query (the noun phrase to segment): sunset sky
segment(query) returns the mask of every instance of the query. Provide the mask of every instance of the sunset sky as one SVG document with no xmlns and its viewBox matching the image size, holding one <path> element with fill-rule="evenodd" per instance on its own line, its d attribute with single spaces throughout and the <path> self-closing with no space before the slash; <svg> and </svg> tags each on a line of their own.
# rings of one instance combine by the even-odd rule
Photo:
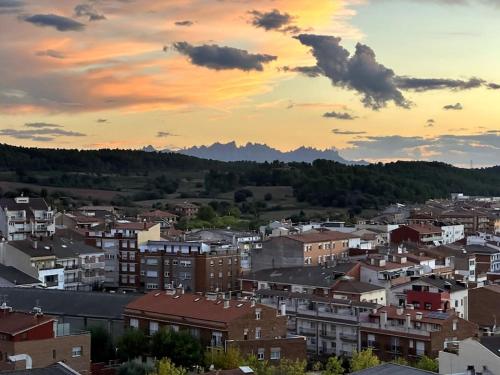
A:
<svg viewBox="0 0 500 375">
<path fill-rule="evenodd" d="M 260 142 L 285 151 L 304 146 L 338 149 L 344 158 L 377 161 L 404 159 L 440 160 L 463 166 L 486 166 L 500 163 L 500 0 L 89 0 L 0 0 L 0 142 L 17 145 L 74 148 L 140 148 L 150 144 L 158 148 L 175 149 L 218 142 Z"/>
</svg>

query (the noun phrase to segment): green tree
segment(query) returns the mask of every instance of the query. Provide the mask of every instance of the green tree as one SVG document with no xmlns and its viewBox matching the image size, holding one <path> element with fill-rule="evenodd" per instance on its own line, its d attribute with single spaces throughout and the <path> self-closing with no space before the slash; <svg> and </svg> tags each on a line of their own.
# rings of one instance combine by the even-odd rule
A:
<svg viewBox="0 0 500 375">
<path fill-rule="evenodd" d="M 227 370 L 236 368 L 240 366 L 245 362 L 241 354 L 237 348 L 229 347 L 226 352 L 219 350 L 211 350 L 209 349 L 205 352 L 204 357 L 205 366 L 208 368 L 213 365 L 215 369 L 220 370 Z"/>
<path fill-rule="evenodd" d="M 438 372 L 439 370 L 439 364 L 437 360 L 424 355 L 417 361 L 414 367 L 418 368 L 419 369 L 434 372 Z"/>
<path fill-rule="evenodd" d="M 157 365 L 156 372 L 152 375 L 187 375 L 187 371 L 182 367 L 176 367 L 174 363 L 168 358 L 164 358 L 158 362 Z"/>
<path fill-rule="evenodd" d="M 112 339 L 110 335 L 106 329 L 102 326 L 96 326 L 89 329 L 91 336 L 91 358 L 92 362 L 107 362 L 110 360 L 115 358 L 115 353 Z"/>
<path fill-rule="evenodd" d="M 351 372 L 357 371 L 369 368 L 374 367 L 380 364 L 380 360 L 377 356 L 373 354 L 373 352 L 371 348 L 358 352 L 354 352 L 350 363 L 350 367 Z"/>
<path fill-rule="evenodd" d="M 210 222 L 216 218 L 216 213 L 212 206 L 201 206 L 199 209 L 197 217 L 200 220 Z"/>
<path fill-rule="evenodd" d="M 328 359 L 328 360 L 325 367 L 325 372 L 324 370 L 323 375 L 340 375 L 344 374 L 345 370 L 343 367 L 342 362 L 338 357 L 333 356 Z"/>
<path fill-rule="evenodd" d="M 120 366 L 117 372 L 117 375 L 146 375 L 150 374 L 153 370 L 153 368 L 149 365 L 141 362 L 133 361 L 127 361 Z"/>
<path fill-rule="evenodd" d="M 123 360 L 131 360 L 142 357 L 148 350 L 148 340 L 146 336 L 142 330 L 136 329 L 127 329 L 124 333 L 120 338 L 117 345 L 119 357 Z"/>
<path fill-rule="evenodd" d="M 400 365 L 407 366 L 409 365 L 408 361 L 404 358 L 402 357 L 398 357 L 392 361 L 390 362 L 392 363 Z"/>
<path fill-rule="evenodd" d="M 177 332 L 164 330 L 160 330 L 154 334 L 151 340 L 151 355 L 159 359 L 163 358 L 168 356 L 176 365 L 188 368 L 195 365 L 201 364 L 203 358 L 201 345 L 199 340 L 184 332 Z"/>
<path fill-rule="evenodd" d="M 298 360 L 281 359 L 279 363 L 274 368 L 273 375 L 305 375 L 306 371 L 307 362 Z"/>
</svg>

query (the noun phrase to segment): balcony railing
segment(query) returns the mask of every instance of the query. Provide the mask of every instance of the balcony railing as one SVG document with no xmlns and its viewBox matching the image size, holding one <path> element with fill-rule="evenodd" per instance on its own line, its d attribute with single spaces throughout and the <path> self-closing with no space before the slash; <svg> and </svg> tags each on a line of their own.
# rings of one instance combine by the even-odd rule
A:
<svg viewBox="0 0 500 375">
<path fill-rule="evenodd" d="M 316 336 L 317 334 L 317 330 L 316 328 L 312 328 L 298 327 L 298 334 L 301 335 L 311 336 Z"/>
<path fill-rule="evenodd" d="M 340 337 L 343 341 L 357 342 L 358 340 L 358 336 L 354 334 L 346 334 L 342 333 L 341 332 Z"/>
<path fill-rule="evenodd" d="M 86 284 L 91 284 L 104 282 L 106 279 L 106 277 L 104 276 L 82 276 L 81 279 L 82 282 Z"/>
<path fill-rule="evenodd" d="M 81 267 L 83 268 L 81 269 L 104 269 L 105 267 L 105 262 L 96 262 L 92 263 L 82 263 Z"/>
<path fill-rule="evenodd" d="M 320 332 L 320 336 L 322 337 L 336 339 L 337 335 L 336 331 L 322 330 Z"/>
<path fill-rule="evenodd" d="M 364 322 L 363 324 L 362 322 L 362 328 L 371 328 L 380 330 L 384 330 L 388 331 L 395 332 L 402 334 L 406 333 L 414 335 L 426 336 L 430 336 L 431 332 L 426 330 L 420 329 L 408 328 L 404 326 L 394 326 L 390 325 L 380 326 L 379 323 Z"/>
</svg>

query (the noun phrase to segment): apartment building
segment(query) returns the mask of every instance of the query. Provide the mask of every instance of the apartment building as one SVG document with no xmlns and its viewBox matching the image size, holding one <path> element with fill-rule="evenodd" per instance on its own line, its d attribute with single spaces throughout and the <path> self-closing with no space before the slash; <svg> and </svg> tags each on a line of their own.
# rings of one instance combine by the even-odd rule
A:
<svg viewBox="0 0 500 375">
<path fill-rule="evenodd" d="M 65 363 L 83 375 L 90 375 L 90 332 L 72 332 L 69 325 L 60 325 L 54 317 L 43 314 L 39 308 L 35 308 L 31 313 L 23 313 L 14 311 L 4 303 L 0 308 L 0 334 L 2 338 L 0 342 L 0 351 L 2 358 L 0 362 L 0 371 L 11 371 L 46 367 L 61 361 Z"/>
<path fill-rule="evenodd" d="M 8 240 L 24 240 L 29 237 L 34 236 L 49 236 L 55 233 L 54 211 L 46 202 L 43 198 L 33 198 L 22 196 L 12 198 L 0 198 L 0 231 L 2 236 Z"/>
<path fill-rule="evenodd" d="M 174 211 L 180 218 L 184 217 L 188 219 L 190 219 L 196 217 L 200 208 L 196 205 L 188 202 L 184 202 L 182 203 L 176 204 L 174 207 Z"/>
<path fill-rule="evenodd" d="M 440 312 L 413 309 L 413 307 L 409 308 L 390 306 L 385 306 L 369 314 L 369 321 L 361 322 L 361 348 L 372 348 L 374 352 L 382 361 L 391 361 L 399 357 L 414 361 L 424 355 L 433 358 L 437 358 L 440 350 L 455 346 L 457 341 L 476 336 L 478 332 L 478 326 L 473 323 L 459 317 L 452 311 Z"/>
<path fill-rule="evenodd" d="M 442 232 L 441 228 L 436 226 L 422 223 L 423 224 L 414 224 L 402 225 L 396 229 L 391 232 L 391 244 L 401 244 L 407 242 L 422 245 L 437 245 L 441 244 L 443 240 L 442 236 Z"/>
<path fill-rule="evenodd" d="M 362 321 L 368 321 L 370 311 L 378 306 L 374 303 L 353 301 L 346 299 L 335 299 L 308 294 L 274 290 L 259 290 L 256 294 L 259 302 L 267 306 L 271 306 L 280 309 L 281 313 L 288 315 L 288 329 L 290 333 L 305 336 L 307 340 L 307 349 L 309 356 L 326 358 L 332 355 L 351 357 L 353 352 L 360 350 L 360 325 Z"/>
<path fill-rule="evenodd" d="M 176 223 L 178 219 L 178 215 L 167 211 L 157 210 L 152 211 L 144 212 L 137 216 L 137 220 L 141 222 L 145 221 L 151 223 L 155 223 L 160 224 L 160 229 L 166 229 L 172 227 Z"/>
<path fill-rule="evenodd" d="M 120 273 L 120 252 L 129 249 L 134 254 L 138 251 L 138 246 L 146 243 L 150 240 L 161 240 L 160 228 L 160 224 L 144 222 L 121 222 L 119 223 L 114 223 L 108 227 L 102 226 L 90 229 L 85 232 L 85 242 L 90 245 L 104 250 L 105 258 L 105 280 L 103 285 L 108 288 L 118 288 L 121 282 Z M 130 269 L 138 260 L 134 260 L 130 259 Z"/>
<path fill-rule="evenodd" d="M 272 237 L 262 243 L 262 248 L 256 249 L 252 253 L 252 271 L 257 271 L 270 268 L 282 268 L 305 265 L 310 266 L 324 265 L 347 259 L 350 242 L 354 240 L 360 241 L 360 237 L 354 236 L 348 233 L 333 231 L 325 231 L 306 234 L 280 236 L 278 237 Z"/>
<path fill-rule="evenodd" d="M 460 318 L 468 319 L 468 291 L 466 283 L 457 281 L 453 279 L 448 279 L 434 275 L 431 275 L 418 278 L 403 284 L 397 285 L 392 287 L 389 292 L 389 304 L 400 306 L 413 305 L 415 309 L 434 311 L 443 311 L 454 310 Z"/>
<path fill-rule="evenodd" d="M 125 326 L 143 330 L 150 335 L 161 329 L 168 329 L 188 332 L 193 336 L 199 338 L 203 346 L 213 350 L 226 350 L 230 347 L 237 347 L 243 355 L 254 355 L 260 360 L 278 361 L 283 358 L 298 359 L 305 359 L 306 355 L 305 338 L 298 336 L 287 335 L 287 317 L 275 309 L 261 304 L 257 304 L 252 300 L 229 300 L 223 299 L 215 293 L 205 295 L 170 291 L 153 291 L 135 300 L 127 305 L 124 311 Z"/>
<path fill-rule="evenodd" d="M 121 285 L 130 287 L 136 290 L 142 290 L 167 289 L 181 287 L 190 292 L 223 292 L 240 290 L 239 278 L 241 274 L 240 259 L 240 252 L 234 248 L 216 247 L 200 242 L 154 241 L 150 241 L 140 246 L 139 250 L 135 252 L 130 249 L 122 249 L 121 253 L 120 264 Z"/>
<path fill-rule="evenodd" d="M 45 246 L 38 241 L 23 240 L 8 242 L 4 241 L 0 242 L 0 263 L 6 266 L 11 266 L 28 275 L 41 281 L 44 287 L 52 289 L 64 289 L 64 283 L 65 279 L 64 266 L 57 263 L 57 257 L 49 246 Z"/>
<path fill-rule="evenodd" d="M 405 255 L 406 254 L 391 254 L 386 256 L 380 255 L 371 255 L 365 260 L 361 261 L 360 281 L 381 286 L 388 289 L 395 285 L 409 281 L 411 277 L 415 277 L 424 274 L 425 267 L 419 264 L 409 261 Z"/>
<path fill-rule="evenodd" d="M 450 210 L 442 212 L 439 216 L 439 219 L 446 221 L 452 221 L 464 225 L 464 231 L 466 236 L 473 234 L 477 232 L 491 232 L 491 227 L 490 216 L 488 213 L 482 212 L 478 210 L 472 210 L 458 209 L 456 210 Z"/>
</svg>

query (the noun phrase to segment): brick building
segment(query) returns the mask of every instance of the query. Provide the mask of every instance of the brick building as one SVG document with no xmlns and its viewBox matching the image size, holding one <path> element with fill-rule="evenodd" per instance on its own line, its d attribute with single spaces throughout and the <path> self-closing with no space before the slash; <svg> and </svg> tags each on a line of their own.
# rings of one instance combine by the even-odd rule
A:
<svg viewBox="0 0 500 375">
<path fill-rule="evenodd" d="M 441 228 L 436 226 L 422 223 L 423 224 L 414 224 L 402 225 L 398 228 L 392 231 L 390 236 L 392 244 L 400 244 L 405 242 L 409 242 L 417 244 L 426 245 L 436 245 L 442 243 L 442 232 Z"/>
<path fill-rule="evenodd" d="M 258 359 L 275 361 L 282 358 L 299 359 L 305 359 L 306 352 L 305 339 L 299 336 L 291 336 L 287 334 L 287 317 L 278 313 L 276 309 L 246 300 L 222 300 L 216 293 L 205 295 L 177 293 L 171 291 L 153 291 L 135 300 L 127 305 L 124 311 L 125 327 L 143 329 L 149 336 L 162 328 L 188 332 L 193 336 L 199 338 L 203 346 L 216 350 L 224 350 L 232 346 L 239 348 L 243 355 L 255 355 Z"/>
<path fill-rule="evenodd" d="M 188 219 L 191 219 L 197 216 L 199 209 L 200 208 L 196 205 L 188 202 L 185 202 L 177 204 L 174 207 L 174 211 L 180 218 L 184 217 Z"/>
<path fill-rule="evenodd" d="M 384 361 L 390 361 L 400 357 L 410 360 L 415 360 L 424 355 L 434 358 L 438 356 L 439 351 L 455 344 L 457 341 L 476 336 L 478 332 L 478 325 L 458 317 L 454 312 L 434 312 L 409 308 L 386 306 L 371 314 L 369 322 L 361 322 L 361 342 L 362 348 L 372 348 L 377 356 Z"/>
<path fill-rule="evenodd" d="M 288 267 L 308 265 L 316 266 L 320 265 L 333 264 L 339 260 L 346 259 L 348 255 L 349 244 L 352 240 L 360 238 L 347 233 L 332 231 L 314 233 L 273 237 L 263 242 L 261 249 L 255 249 L 252 254 L 252 271 L 258 271 L 263 269 Z"/>
<path fill-rule="evenodd" d="M 468 306 L 469 310 L 469 320 L 479 325 L 480 328 L 485 331 L 500 332 L 500 285 L 495 284 L 477 288 L 469 289 L 469 302 Z"/>
<path fill-rule="evenodd" d="M 62 360 L 81 374 L 90 374 L 90 333 L 72 333 L 67 325 L 59 325 L 54 317 L 44 315 L 38 310 L 31 313 L 15 312 L 4 304 L 0 309 L 0 333 L 2 340 L 0 340 L 0 371 L 18 370 L 30 367 L 37 368 L 46 367 Z"/>
</svg>

